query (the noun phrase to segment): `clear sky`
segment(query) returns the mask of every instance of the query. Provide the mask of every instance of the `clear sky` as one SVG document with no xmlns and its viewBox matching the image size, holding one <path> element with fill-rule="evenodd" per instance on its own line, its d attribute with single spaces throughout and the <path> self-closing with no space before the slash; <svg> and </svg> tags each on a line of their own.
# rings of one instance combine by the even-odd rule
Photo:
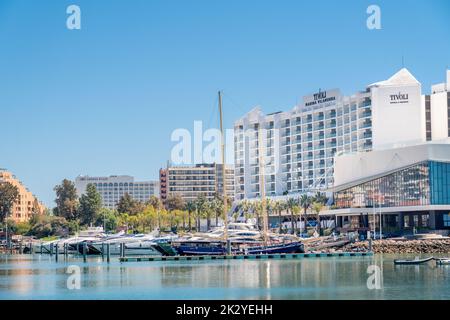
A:
<svg viewBox="0 0 450 320">
<path fill-rule="evenodd" d="M 48 0 L 44 1 L 0 0 L 0 168 L 7 168 L 19 177 L 29 189 L 48 205 L 53 207 L 53 187 L 65 178 L 73 179 L 80 174 L 98 175 L 129 174 L 140 180 L 157 179 L 159 169 L 169 158 L 173 144 L 170 140 L 171 132 L 178 127 L 192 130 L 194 120 L 202 120 L 206 126 L 217 124 L 217 90 L 224 90 L 225 127 L 232 128 L 232 122 L 258 104 L 267 112 L 290 109 L 305 95 L 322 89 L 339 87 L 344 94 L 350 94 L 376 81 L 386 79 L 402 67 L 402 55 L 406 66 L 423 85 L 423 92 L 429 92 L 431 84 L 444 81 L 446 66 L 450 66 L 450 1 L 355 1 L 179 0 L 110 0 Z M 66 9 L 71 3 L 81 7 L 81 30 L 67 30 L 66 25 Z M 367 30 L 366 25 L 366 9 L 372 3 L 381 7 L 381 30 Z"/>
</svg>

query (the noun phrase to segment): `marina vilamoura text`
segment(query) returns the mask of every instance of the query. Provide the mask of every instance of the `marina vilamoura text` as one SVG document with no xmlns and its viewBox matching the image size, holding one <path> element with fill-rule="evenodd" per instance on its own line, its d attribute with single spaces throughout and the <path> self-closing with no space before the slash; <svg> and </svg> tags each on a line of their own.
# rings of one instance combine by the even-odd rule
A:
<svg viewBox="0 0 450 320">
<path fill-rule="evenodd" d="M 155 300 L 168 305 L 159 307 L 170 317 L 224 318 L 238 315 L 264 317 L 310 309 L 306 306 L 291 304 L 281 306 L 279 301 L 346 300 L 450 300 L 450 44 L 449 37 L 450 3 L 439 1 L 354 2 L 314 1 L 262 2 L 206 1 L 117 1 L 113 3 L 77 1 L 65 5 L 40 0 L 28 4 L 7 0 L 0 7 L 0 39 L 9 44 L 0 53 L 0 138 L 0 300 Z M 131 315 L 133 308 L 103 305 L 96 311 L 113 310 Z M 323 307 L 325 313 L 342 309 Z"/>
</svg>

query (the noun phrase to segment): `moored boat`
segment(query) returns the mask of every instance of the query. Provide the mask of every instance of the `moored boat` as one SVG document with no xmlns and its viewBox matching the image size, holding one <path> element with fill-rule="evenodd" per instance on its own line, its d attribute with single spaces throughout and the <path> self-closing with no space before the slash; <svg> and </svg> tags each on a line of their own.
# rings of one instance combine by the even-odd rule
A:
<svg viewBox="0 0 450 320">
<path fill-rule="evenodd" d="M 435 258 L 431 257 L 420 259 L 417 256 L 415 259 L 409 260 L 394 260 L 394 264 L 399 265 L 414 265 L 423 264 L 428 262 L 434 259 Z"/>
<path fill-rule="evenodd" d="M 438 265 L 450 265 L 450 258 L 435 258 L 437 266 Z"/>
<path fill-rule="evenodd" d="M 255 244 L 242 243 L 240 240 L 236 242 L 230 239 L 231 250 L 231 254 L 236 255 L 249 254 L 247 255 L 267 254 L 300 253 L 304 253 L 304 246 L 300 241 L 285 243 L 281 243 L 265 245 L 261 243 Z M 172 243 L 173 248 L 181 255 L 227 255 L 227 244 L 223 241 L 214 241 L 205 239 L 203 240 L 185 240 Z"/>
</svg>

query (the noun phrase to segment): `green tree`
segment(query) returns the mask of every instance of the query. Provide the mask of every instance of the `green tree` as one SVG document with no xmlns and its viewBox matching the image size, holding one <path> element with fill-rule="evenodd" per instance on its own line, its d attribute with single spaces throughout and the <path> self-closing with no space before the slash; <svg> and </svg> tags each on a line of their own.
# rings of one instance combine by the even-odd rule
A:
<svg viewBox="0 0 450 320">
<path fill-rule="evenodd" d="M 118 226 L 119 220 L 117 211 L 107 208 L 101 208 L 97 216 L 97 219 L 96 224 L 99 225 L 103 225 L 104 230 L 107 232 L 112 232 L 116 231 Z"/>
<path fill-rule="evenodd" d="M 157 197 L 153 195 L 152 195 L 149 199 L 146 204 L 152 206 L 155 210 L 161 209 L 162 205 L 161 200 Z"/>
<path fill-rule="evenodd" d="M 316 213 L 317 229 L 319 233 L 319 235 L 322 235 L 322 231 L 320 217 L 320 213 L 324 206 L 325 205 L 321 202 L 313 202 L 312 204 L 312 208 L 315 213 Z"/>
<path fill-rule="evenodd" d="M 167 210 L 171 211 L 174 210 L 183 210 L 185 206 L 185 202 L 183 198 L 178 194 L 173 194 L 175 195 L 171 195 L 167 198 L 166 205 Z"/>
<path fill-rule="evenodd" d="M 16 225 L 16 231 L 15 233 L 19 235 L 27 235 L 31 229 L 31 224 L 28 222 L 18 222 Z"/>
<path fill-rule="evenodd" d="M 117 205 L 117 211 L 120 213 L 127 213 L 131 215 L 135 215 L 141 212 L 145 209 L 145 205 L 142 203 L 138 201 L 133 199 L 128 193 L 125 193 L 120 199 Z"/>
<path fill-rule="evenodd" d="M 192 201 L 188 201 L 185 206 L 185 209 L 188 213 L 188 224 L 189 232 L 191 232 L 192 228 L 191 218 L 192 212 L 194 212 L 196 210 L 196 206 L 194 202 Z"/>
<path fill-rule="evenodd" d="M 82 225 L 90 225 L 95 222 L 96 222 L 99 217 L 100 211 L 102 207 L 102 199 L 100 194 L 97 190 L 95 185 L 90 183 L 86 188 L 86 193 L 81 196 L 79 203 L 79 215 Z"/>
<path fill-rule="evenodd" d="M 320 213 L 321 211 L 328 201 L 328 199 L 325 194 L 326 193 L 317 192 L 312 199 L 313 205 L 312 203 L 312 208 L 313 210 L 316 214 L 317 228 L 320 235 L 322 235 L 322 230 L 320 218 Z"/>
<path fill-rule="evenodd" d="M 66 236 L 70 233 L 69 224 L 66 219 L 62 217 L 50 216 L 43 215 L 37 217 L 34 222 L 30 229 L 29 234 L 35 236 L 39 238 L 51 236 Z"/>
<path fill-rule="evenodd" d="M 284 202 L 279 200 L 277 202 L 276 200 L 273 207 L 274 211 L 278 213 L 278 217 L 279 231 L 280 235 L 282 232 L 282 210 L 284 210 L 285 206 Z"/>
<path fill-rule="evenodd" d="M 0 220 L 2 223 L 9 214 L 14 204 L 14 202 L 18 199 L 19 195 L 19 192 L 17 187 L 8 182 L 4 182 L 6 183 L 0 183 Z"/>
<path fill-rule="evenodd" d="M 203 195 L 199 195 L 195 201 L 196 213 L 196 228 L 197 232 L 200 231 L 201 219 L 203 216 L 206 210 L 207 200 L 205 196 Z"/>
<path fill-rule="evenodd" d="M 294 216 L 294 208 L 297 204 L 297 201 L 293 198 L 288 198 L 286 202 L 286 206 L 290 214 L 291 218 L 291 233 L 293 234 L 295 233 Z"/>
<path fill-rule="evenodd" d="M 54 210 L 56 216 L 62 217 L 69 220 L 77 219 L 78 200 L 77 191 L 73 182 L 69 180 L 64 179 L 61 184 L 62 185 L 58 185 L 53 189 L 56 193 L 56 207 Z"/>
<path fill-rule="evenodd" d="M 300 198 L 300 205 L 303 209 L 304 227 L 304 231 L 306 234 L 307 230 L 307 211 L 311 204 L 312 200 L 312 198 L 306 194 L 302 194 Z"/>
</svg>

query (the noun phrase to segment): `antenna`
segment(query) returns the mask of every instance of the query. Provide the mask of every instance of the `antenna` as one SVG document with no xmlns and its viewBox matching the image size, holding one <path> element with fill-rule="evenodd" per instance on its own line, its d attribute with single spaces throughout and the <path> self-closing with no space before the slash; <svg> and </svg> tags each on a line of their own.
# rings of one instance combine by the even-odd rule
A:
<svg viewBox="0 0 450 320">
<path fill-rule="evenodd" d="M 402 55 L 402 68 L 406 67 L 404 65 L 404 55 Z"/>
</svg>

